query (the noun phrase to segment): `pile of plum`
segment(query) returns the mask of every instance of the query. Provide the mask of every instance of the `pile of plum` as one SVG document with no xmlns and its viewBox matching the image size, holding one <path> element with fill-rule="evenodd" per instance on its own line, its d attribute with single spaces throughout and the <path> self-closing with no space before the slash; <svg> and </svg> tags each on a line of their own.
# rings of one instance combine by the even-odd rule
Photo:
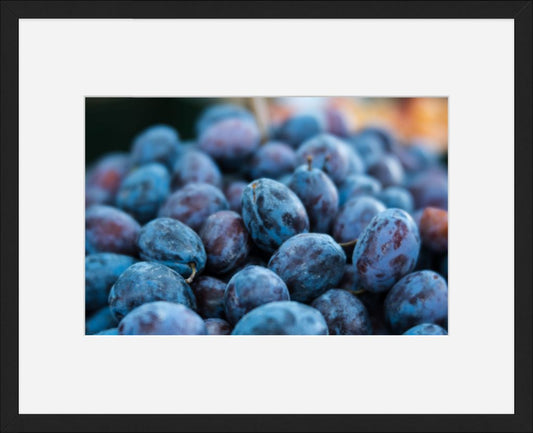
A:
<svg viewBox="0 0 533 433">
<path fill-rule="evenodd" d="M 197 139 L 183 143 L 174 127 L 156 124 L 134 137 L 130 153 L 115 152 L 103 156 L 86 171 L 86 334 L 108 335 L 206 334 L 211 335 L 442 335 L 447 334 L 448 299 L 447 278 L 448 221 L 447 210 L 447 169 L 437 154 L 418 143 L 400 143 L 389 129 L 368 127 L 352 132 L 341 112 L 330 108 L 319 114 L 295 114 L 281 124 L 262 132 L 252 113 L 243 107 L 225 104 L 208 107 L 196 122 Z"/>
</svg>

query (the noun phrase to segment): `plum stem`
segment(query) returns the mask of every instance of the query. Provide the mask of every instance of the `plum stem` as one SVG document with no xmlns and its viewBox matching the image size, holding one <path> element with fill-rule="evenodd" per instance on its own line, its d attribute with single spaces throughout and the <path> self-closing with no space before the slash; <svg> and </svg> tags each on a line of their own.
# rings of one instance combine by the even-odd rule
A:
<svg viewBox="0 0 533 433">
<path fill-rule="evenodd" d="M 326 174 L 328 171 L 326 164 L 330 161 L 331 157 L 329 154 L 324 157 L 324 162 L 322 168 L 322 169 Z"/>
<path fill-rule="evenodd" d="M 254 204 L 256 201 L 256 191 L 257 185 L 258 184 L 254 183 L 252 185 L 253 199 Z"/>
<path fill-rule="evenodd" d="M 360 289 L 356 290 L 351 290 L 351 293 L 355 295 L 359 295 L 366 292 L 366 290 L 364 289 Z"/>
<path fill-rule="evenodd" d="M 186 279 L 186 283 L 190 284 L 191 283 L 192 283 L 195 277 L 197 272 L 195 263 L 194 262 L 190 262 L 189 265 L 192 271 L 191 275 Z"/>
<path fill-rule="evenodd" d="M 312 169 L 312 165 L 313 157 L 312 155 L 308 155 L 307 158 L 308 170 L 311 171 Z"/>
<path fill-rule="evenodd" d="M 349 247 L 354 246 L 357 244 L 358 239 L 356 239 L 351 241 L 343 243 L 338 243 L 341 247 L 345 248 Z"/>
</svg>

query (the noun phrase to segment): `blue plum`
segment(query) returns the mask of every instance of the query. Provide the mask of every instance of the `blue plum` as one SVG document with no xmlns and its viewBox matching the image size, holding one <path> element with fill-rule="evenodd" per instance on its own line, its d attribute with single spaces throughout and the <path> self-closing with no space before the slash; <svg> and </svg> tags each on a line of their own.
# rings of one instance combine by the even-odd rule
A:
<svg viewBox="0 0 533 433">
<path fill-rule="evenodd" d="M 328 329 L 326 321 L 319 311 L 307 305 L 291 301 L 280 301 L 265 304 L 247 313 L 236 325 L 232 332 L 232 335 L 328 335 Z"/>
<path fill-rule="evenodd" d="M 256 179 L 264 177 L 277 179 L 286 174 L 291 173 L 296 167 L 296 153 L 291 147 L 281 142 L 271 141 L 260 146 L 258 150 L 254 153 L 249 162 L 248 166 L 249 174 L 252 179 Z"/>
<path fill-rule="evenodd" d="M 133 165 L 143 165 L 154 162 L 161 163 L 171 170 L 180 151 L 179 133 L 172 127 L 167 125 L 159 124 L 147 128 L 140 133 L 134 138 L 131 152 Z"/>
<path fill-rule="evenodd" d="M 252 155 L 259 145 L 261 136 L 258 127 L 255 122 L 248 119 L 238 118 L 227 118 L 211 125 L 203 132 L 199 138 L 198 144 L 199 148 L 208 154 L 224 167 L 231 168 L 239 167 L 248 157 Z"/>
<path fill-rule="evenodd" d="M 417 325 L 404 332 L 403 335 L 448 335 L 447 331 L 441 327 L 437 325 L 428 323 Z"/>
<path fill-rule="evenodd" d="M 334 239 L 338 242 L 345 243 L 358 239 L 363 231 L 368 225 L 374 216 L 387 209 L 380 201 L 372 197 L 366 196 L 361 196 L 349 200 L 340 210 L 335 218 L 332 231 Z"/>
<path fill-rule="evenodd" d="M 385 300 L 385 313 L 388 323 L 393 331 L 400 334 L 416 325 L 427 323 L 431 323 L 446 327 L 448 311 L 448 290 L 446 282 L 438 273 L 428 270 L 410 273 L 396 283 L 389 292 Z"/>
<path fill-rule="evenodd" d="M 222 319 L 214 318 L 210 318 L 206 320 L 205 319 L 205 323 L 207 335 L 230 335 L 232 329 L 229 323 Z"/>
<path fill-rule="evenodd" d="M 273 254 L 268 264 L 268 268 L 278 274 L 287 285 L 292 300 L 300 302 L 309 302 L 331 288 L 336 287 L 342 278 L 346 261 L 346 257 L 344 251 L 328 234 L 304 233 L 292 237 L 283 243 L 279 249 Z"/>
<path fill-rule="evenodd" d="M 110 204 L 114 203 L 116 194 L 121 182 L 130 170 L 131 164 L 130 154 L 117 152 L 108 154 L 97 160 L 87 171 L 85 184 L 86 192 L 86 197 L 85 202 L 87 207 L 94 204 Z"/>
<path fill-rule="evenodd" d="M 181 275 L 169 268 L 158 263 L 142 262 L 138 262 L 129 267 L 126 271 L 123 272 L 112 287 L 109 296 L 109 303 L 111 311 L 117 320 L 120 320 L 132 310 L 138 306 L 151 302 L 158 301 L 166 301 L 184 304 L 189 308 L 196 309 L 196 301 L 193 292 Z"/>
<path fill-rule="evenodd" d="M 349 119 L 343 111 L 336 107 L 329 106 L 325 110 L 326 129 L 328 133 L 335 135 L 339 137 L 346 138 L 350 136 L 351 125 Z"/>
<path fill-rule="evenodd" d="M 287 301 L 290 299 L 287 287 L 283 280 L 277 275 L 269 269 L 259 266 L 248 266 L 236 273 L 227 284 L 224 296 L 224 306 L 227 320 L 232 324 L 237 323 L 246 313 L 259 306 L 270 302 L 281 301 Z"/>
<path fill-rule="evenodd" d="M 140 167 L 132 171 L 122 182 L 117 194 L 116 201 L 117 207 L 132 215 L 139 223 L 144 223 L 152 219 L 157 215 L 159 208 L 167 197 L 170 191 L 170 177 L 165 166 L 158 163 L 152 163 Z"/>
<path fill-rule="evenodd" d="M 323 127 L 316 116 L 305 114 L 299 114 L 290 117 L 277 129 L 276 137 L 282 141 L 287 143 L 294 148 L 298 148 L 304 141 L 323 132 Z"/>
<path fill-rule="evenodd" d="M 209 276 L 200 276 L 191 286 L 195 295 L 197 304 L 197 312 L 204 318 L 225 318 L 224 305 L 224 295 L 226 288 L 226 283 L 216 278 Z"/>
<path fill-rule="evenodd" d="M 85 327 L 87 335 L 91 335 L 96 334 L 104 330 L 115 327 L 117 326 L 118 322 L 112 313 L 109 307 L 105 306 L 97 311 L 89 317 L 86 321 Z"/>
<path fill-rule="evenodd" d="M 204 245 L 207 256 L 206 271 L 215 274 L 220 274 L 229 273 L 244 263 L 246 260 L 251 248 L 251 240 L 241 216 L 235 212 L 231 211 L 220 211 L 209 216 L 203 225 L 199 233 L 201 239 Z"/>
<path fill-rule="evenodd" d="M 406 185 L 413 197 L 415 204 L 415 209 L 419 209 L 427 207 L 434 207 L 446 210 L 448 209 L 448 179 L 446 171 L 439 167 L 433 167 L 418 173 L 409 180 Z"/>
<path fill-rule="evenodd" d="M 309 220 L 304 206 L 296 194 L 284 185 L 271 179 L 262 178 L 249 184 L 243 192 L 242 201 L 242 214 L 245 225 L 255 244 L 261 249 L 268 252 L 272 252 L 293 235 L 309 231 Z"/>
<path fill-rule="evenodd" d="M 137 251 L 136 243 L 140 230 L 140 226 L 138 222 L 128 214 L 114 207 L 103 205 L 93 205 L 86 210 L 85 217 L 85 229 L 86 251 L 90 253 L 107 252 L 129 255 L 135 255 Z"/>
<path fill-rule="evenodd" d="M 118 330 L 118 328 L 114 327 L 116 328 L 110 328 L 99 332 L 94 335 L 119 335 Z"/>
<path fill-rule="evenodd" d="M 242 209 L 242 195 L 244 190 L 249 183 L 242 181 L 233 181 L 227 185 L 224 191 L 226 197 L 229 204 L 229 208 L 233 211 L 238 212 L 236 213 L 241 213 Z"/>
<path fill-rule="evenodd" d="M 387 209 L 374 217 L 359 238 L 353 252 L 352 262 L 356 270 L 356 283 L 358 288 L 362 288 L 374 292 L 381 292 L 389 290 L 399 279 L 413 270 L 416 265 L 421 243 L 418 229 L 412 217 L 401 209 Z"/>
<path fill-rule="evenodd" d="M 402 166 L 397 157 L 391 154 L 386 154 L 377 161 L 368 167 L 367 173 L 379 180 L 383 187 L 401 185 L 405 180 L 405 174 Z"/>
<path fill-rule="evenodd" d="M 368 126 L 358 132 L 357 137 L 361 138 L 365 138 L 372 137 L 380 141 L 383 152 L 391 152 L 396 144 L 396 139 L 393 133 L 389 128 L 383 126 L 375 125 L 371 125 L 373 126 Z"/>
<path fill-rule="evenodd" d="M 226 119 L 233 118 L 240 118 L 245 120 L 254 121 L 253 114 L 243 107 L 232 104 L 216 104 L 205 109 L 198 118 L 196 125 L 196 130 L 197 136 L 199 136 L 212 125 Z"/>
<path fill-rule="evenodd" d="M 339 206 L 343 206 L 350 199 L 363 195 L 368 195 L 372 196 L 378 194 L 381 190 L 381 183 L 376 179 L 367 175 L 349 175 L 339 187 L 338 189 L 339 193 Z"/>
<path fill-rule="evenodd" d="M 200 273 L 205 268 L 206 258 L 206 253 L 200 237 L 189 227 L 179 221 L 169 218 L 158 218 L 148 223 L 141 229 L 138 241 L 139 253 L 140 257 L 144 260 L 159 263 L 167 266 L 174 270 L 186 278 L 193 276 L 193 278 L 195 273 Z"/>
<path fill-rule="evenodd" d="M 224 195 L 221 190 L 214 186 L 206 183 L 189 183 L 169 196 L 159 211 L 159 217 L 169 217 L 180 221 L 192 228 L 193 230 L 198 231 L 209 215 L 221 210 L 225 210 L 229 209 L 229 205 Z"/>
<path fill-rule="evenodd" d="M 122 319 L 118 327 L 118 331 L 120 335 L 205 335 L 207 332 L 205 324 L 202 318 L 188 307 L 184 305 L 171 302 L 159 301 L 144 304 L 134 309 Z"/>
<path fill-rule="evenodd" d="M 97 253 L 86 256 L 85 261 L 85 307 L 87 311 L 92 311 L 107 306 L 109 291 L 120 275 L 123 272 L 137 260 L 133 257 L 111 253 Z"/>
<path fill-rule="evenodd" d="M 410 192 L 406 189 L 402 187 L 398 186 L 390 186 L 381 191 L 376 194 L 376 198 L 380 200 L 386 207 L 391 208 L 397 208 L 402 209 L 409 213 L 412 213 L 414 209 L 414 201 L 412 196 Z"/>
<path fill-rule="evenodd" d="M 352 174 L 355 167 L 358 163 L 354 162 L 359 158 L 345 142 L 335 136 L 328 134 L 320 134 L 304 142 L 297 150 L 297 164 L 302 165 L 307 163 L 309 157 L 312 157 L 312 166 L 321 169 L 338 185 L 342 183 L 349 174 Z M 362 168 L 362 161 L 360 163 Z"/>
<path fill-rule="evenodd" d="M 354 295 L 346 290 L 336 289 L 331 289 L 326 292 L 314 300 L 311 304 L 312 307 L 317 309 L 324 317 L 326 321 L 330 335 L 367 335 L 372 334 L 372 326 L 369 315 L 363 303 Z"/>
<path fill-rule="evenodd" d="M 337 188 L 331 179 L 321 170 L 316 168 L 312 168 L 311 159 L 307 166 L 302 166 L 295 170 L 288 185 L 291 190 L 295 192 L 305 206 L 309 218 L 311 232 L 328 233 L 338 210 L 338 204 L 339 200 Z"/>
<path fill-rule="evenodd" d="M 195 149 L 191 149 L 184 152 L 177 160 L 173 168 L 172 181 L 172 189 L 175 190 L 189 183 L 208 183 L 220 188 L 222 182 L 222 175 L 218 166 L 210 156 L 204 152 Z"/>
<path fill-rule="evenodd" d="M 351 137 L 349 141 L 350 146 L 357 152 L 364 162 L 366 167 L 369 167 L 375 163 L 384 156 L 386 152 L 386 148 L 384 143 L 380 136 L 367 130 L 364 130 Z"/>
</svg>

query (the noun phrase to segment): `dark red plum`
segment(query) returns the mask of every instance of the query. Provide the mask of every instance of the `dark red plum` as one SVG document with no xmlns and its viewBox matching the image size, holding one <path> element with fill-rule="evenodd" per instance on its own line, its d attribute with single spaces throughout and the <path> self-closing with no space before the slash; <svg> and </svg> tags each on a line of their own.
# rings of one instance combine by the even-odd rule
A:
<svg viewBox="0 0 533 433">
<path fill-rule="evenodd" d="M 122 319 L 118 327 L 118 331 L 120 335 L 205 335 L 207 332 L 205 324 L 201 317 L 196 313 L 184 305 L 171 302 L 157 301 L 144 304 L 134 309 Z"/>
<path fill-rule="evenodd" d="M 446 253 L 448 249 L 448 211 L 436 208 L 428 207 L 423 210 L 419 225 L 420 233 L 423 245 L 433 251 L 439 253 Z"/>
<path fill-rule="evenodd" d="M 241 216 L 235 212 L 231 211 L 220 211 L 209 216 L 199 232 L 200 237 L 204 245 L 207 256 L 206 271 L 215 274 L 222 274 L 231 272 L 241 265 L 244 264 L 251 249 L 251 240 Z"/>
<path fill-rule="evenodd" d="M 300 167 L 294 172 L 288 185 L 291 190 L 295 192 L 305 206 L 310 223 L 311 232 L 328 233 L 338 210 L 338 203 L 339 201 L 337 188 L 331 179 L 321 170 L 316 168 L 312 168 L 310 160 L 309 164 Z"/>
<path fill-rule="evenodd" d="M 275 137 L 295 148 L 297 148 L 308 139 L 317 135 L 323 132 L 323 128 L 320 122 L 316 116 L 304 114 L 299 114 L 290 117 L 279 127 Z"/>
<path fill-rule="evenodd" d="M 296 153 L 291 147 L 281 142 L 271 141 L 261 146 L 253 155 L 250 160 L 248 165 L 249 175 L 252 179 L 256 179 L 265 177 L 275 179 L 277 179 L 286 174 L 292 173 L 296 167 Z"/>
<path fill-rule="evenodd" d="M 438 273 L 428 270 L 423 270 L 407 275 L 397 282 L 389 292 L 385 300 L 385 313 L 388 323 L 393 331 L 400 334 L 416 325 L 427 323 L 432 323 L 447 328 L 448 304 L 448 290 L 446 282 Z"/>
<path fill-rule="evenodd" d="M 354 159 L 358 158 L 350 148 L 341 139 L 329 134 L 320 134 L 304 142 L 297 151 L 297 161 L 298 165 L 305 165 L 311 156 L 313 167 L 323 170 L 337 185 L 341 184 L 353 169 L 354 163 Z"/>
<path fill-rule="evenodd" d="M 117 326 L 118 322 L 113 315 L 109 307 L 107 305 L 100 309 L 90 316 L 86 321 L 85 330 L 86 328 L 86 335 L 91 335 L 96 334 L 100 332 Z"/>
<path fill-rule="evenodd" d="M 415 175 L 407 182 L 407 186 L 413 197 L 415 205 L 415 209 L 419 209 L 427 207 L 435 207 L 446 210 L 448 209 L 448 181 L 446 171 L 438 167 L 433 167 Z"/>
<path fill-rule="evenodd" d="M 229 168 L 236 168 L 252 155 L 259 145 L 261 136 L 258 128 L 255 122 L 248 119 L 238 118 L 228 118 L 215 123 L 206 128 L 199 138 L 198 144 L 199 148 L 208 154 L 223 166 Z"/>
<path fill-rule="evenodd" d="M 281 301 L 266 304 L 254 309 L 241 318 L 233 330 L 231 335 L 328 335 L 328 329 L 326 321 L 319 311 L 307 305 L 296 302 L 288 301 Z"/>
<path fill-rule="evenodd" d="M 191 149 L 184 152 L 177 160 L 173 168 L 172 181 L 172 189 L 174 190 L 190 183 L 204 183 L 211 184 L 220 188 L 222 183 L 222 175 L 218 166 L 210 156 L 204 152 L 195 149 Z"/>
<path fill-rule="evenodd" d="M 447 331 L 441 327 L 437 325 L 428 323 L 424 323 L 413 327 L 402 334 L 405 335 L 448 335 Z"/>
<path fill-rule="evenodd" d="M 397 157 L 391 154 L 383 155 L 378 161 L 368 167 L 367 174 L 374 177 L 379 180 L 383 187 L 402 185 L 405 179 L 405 174 L 402 166 Z"/>
<path fill-rule="evenodd" d="M 161 207 L 159 213 L 159 217 L 169 217 L 180 221 L 192 228 L 193 230 L 198 231 L 209 215 L 221 210 L 225 210 L 229 209 L 229 205 L 222 191 L 216 187 L 212 185 L 204 183 L 189 183 L 169 196 L 165 203 Z"/>
<path fill-rule="evenodd" d="M 205 267 L 206 259 L 206 253 L 200 237 L 189 227 L 179 221 L 168 218 L 158 218 L 148 223 L 141 229 L 138 241 L 139 254 L 142 259 L 147 261 L 156 262 L 169 267 L 177 272 L 185 278 L 193 277 L 197 273 L 201 273 Z"/>
<path fill-rule="evenodd" d="M 171 170 L 180 151 L 179 134 L 173 127 L 161 124 L 152 126 L 146 129 L 134 138 L 131 152 L 133 164 L 137 166 L 143 165 L 155 162 L 163 164 L 170 170 Z"/>
<path fill-rule="evenodd" d="M 419 232 L 416 224 L 409 214 L 400 209 L 387 209 L 374 217 L 359 238 L 353 252 L 352 261 L 356 271 L 356 286 L 372 292 L 381 292 L 389 290 L 397 281 L 415 268 L 421 244 Z"/>
<path fill-rule="evenodd" d="M 207 330 L 207 335 L 230 335 L 232 329 L 229 323 L 224 320 L 216 318 L 212 318 L 205 320 L 206 332 Z"/>
<path fill-rule="evenodd" d="M 85 307 L 87 311 L 92 311 L 107 306 L 109 291 L 120 275 L 130 266 L 137 261 L 135 258 L 128 256 L 111 253 L 98 253 L 86 256 L 85 261 Z"/>
<path fill-rule="evenodd" d="M 157 301 L 166 301 L 184 304 L 189 308 L 196 309 L 196 301 L 193 292 L 181 275 L 169 268 L 158 263 L 142 262 L 138 262 L 123 272 L 112 287 L 109 296 L 109 303 L 111 311 L 117 320 L 121 320 L 126 315 L 135 308 L 146 303 Z"/>
<path fill-rule="evenodd" d="M 245 225 L 255 244 L 261 249 L 267 252 L 274 252 L 284 241 L 297 234 L 309 231 L 309 220 L 304 206 L 296 194 L 283 184 L 270 179 L 262 178 L 251 183 L 245 188 L 242 198 L 242 214 Z"/>
<path fill-rule="evenodd" d="M 224 304 L 226 316 L 229 323 L 234 324 L 238 322 L 245 314 L 259 306 L 270 302 L 279 301 L 287 301 L 290 299 L 287 287 L 283 280 L 277 275 L 269 269 L 259 266 L 248 266 L 235 274 L 227 284 L 224 296 Z"/>
<path fill-rule="evenodd" d="M 240 214 L 242 210 L 242 195 L 244 190 L 248 184 L 248 182 L 240 181 L 232 181 L 225 189 L 225 195 L 229 204 L 230 209 Z"/>
<path fill-rule="evenodd" d="M 102 205 L 93 205 L 86 210 L 85 217 L 85 229 L 86 251 L 90 253 L 107 252 L 129 255 L 136 255 L 137 249 L 136 244 L 140 230 L 140 226 L 138 222 L 128 214 L 114 207 Z"/>
<path fill-rule="evenodd" d="M 331 289 L 326 292 L 314 300 L 310 305 L 317 309 L 324 317 L 326 321 L 330 335 L 367 335 L 372 334 L 372 327 L 369 315 L 363 303 L 354 295 L 344 290 L 338 289 Z"/>
<path fill-rule="evenodd" d="M 294 236 L 286 241 L 281 246 L 272 256 L 268 264 L 269 268 L 281 277 L 289 289 L 291 300 L 302 302 L 309 302 L 331 288 L 336 287 L 342 278 L 346 261 L 345 251 L 327 234 L 305 233 Z"/>
<path fill-rule="evenodd" d="M 336 241 L 342 243 L 350 242 L 358 239 L 363 231 L 374 217 L 381 212 L 385 211 L 386 207 L 377 199 L 367 196 L 361 196 L 350 200 L 340 209 L 334 221 L 333 228 L 333 236 Z"/>
<path fill-rule="evenodd" d="M 251 121 L 255 121 L 253 115 L 243 107 L 232 104 L 218 104 L 206 108 L 201 114 L 196 124 L 196 130 L 197 136 L 199 136 L 212 125 L 226 119 L 234 118 L 238 118 Z"/>
<path fill-rule="evenodd" d="M 216 278 L 208 276 L 201 276 L 195 280 L 191 286 L 195 295 L 197 303 L 197 312 L 204 318 L 225 318 L 224 305 L 224 295 L 226 288 L 226 283 Z"/>
<path fill-rule="evenodd" d="M 402 187 L 398 186 L 390 186 L 379 192 L 375 195 L 386 207 L 391 208 L 397 208 L 402 209 L 411 214 L 414 210 L 414 201 L 410 192 L 406 189 Z"/>
<path fill-rule="evenodd" d="M 125 153 L 111 153 L 101 158 L 89 168 L 86 174 L 86 180 L 85 184 L 86 192 L 86 198 L 85 203 L 87 207 L 94 204 L 113 204 L 120 184 L 131 168 L 131 160 L 129 155 Z"/>
<path fill-rule="evenodd" d="M 348 200 L 364 195 L 374 196 L 381 191 L 381 183 L 376 179 L 367 175 L 349 175 L 342 184 L 338 187 L 339 197 L 339 206 L 343 206 Z"/>
<path fill-rule="evenodd" d="M 117 206 L 134 217 L 139 223 L 144 223 L 156 217 L 160 206 L 165 200 L 170 192 L 170 177 L 165 166 L 158 163 L 152 163 L 140 167 L 132 171 L 122 182 L 117 194 L 116 201 Z"/>
</svg>

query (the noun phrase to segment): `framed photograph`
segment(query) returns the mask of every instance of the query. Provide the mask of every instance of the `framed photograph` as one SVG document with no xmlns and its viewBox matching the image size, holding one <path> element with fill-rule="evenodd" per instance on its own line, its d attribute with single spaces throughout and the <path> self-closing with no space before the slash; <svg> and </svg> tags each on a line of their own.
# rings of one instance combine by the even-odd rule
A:
<svg viewBox="0 0 533 433">
<path fill-rule="evenodd" d="M 1 275 L 1 431 L 532 431 L 532 144 L 531 2 L 404 2 L 310 1 L 294 2 L 2 1 L 1 6 Z"/>
</svg>

